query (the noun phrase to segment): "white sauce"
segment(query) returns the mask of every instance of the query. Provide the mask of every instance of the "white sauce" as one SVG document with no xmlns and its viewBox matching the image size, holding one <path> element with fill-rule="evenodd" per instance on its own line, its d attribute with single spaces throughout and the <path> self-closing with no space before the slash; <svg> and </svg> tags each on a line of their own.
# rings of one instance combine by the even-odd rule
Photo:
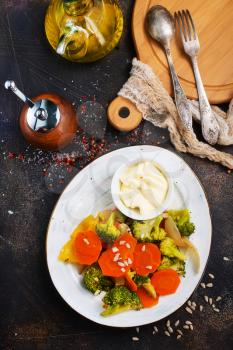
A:
<svg viewBox="0 0 233 350">
<path fill-rule="evenodd" d="M 126 169 L 122 175 L 120 179 L 120 197 L 125 206 L 130 209 L 134 209 L 138 211 L 142 215 L 146 215 L 150 212 L 160 207 L 163 203 L 166 197 L 168 190 L 168 181 L 164 175 L 156 165 L 153 161 L 142 161 L 131 166 Z"/>
</svg>

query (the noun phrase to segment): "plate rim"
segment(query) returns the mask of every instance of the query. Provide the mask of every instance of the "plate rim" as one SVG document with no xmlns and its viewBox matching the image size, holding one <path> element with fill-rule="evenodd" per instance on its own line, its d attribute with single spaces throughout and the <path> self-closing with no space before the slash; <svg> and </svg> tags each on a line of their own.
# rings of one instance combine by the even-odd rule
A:
<svg viewBox="0 0 233 350">
<path fill-rule="evenodd" d="M 52 283 L 54 288 L 63 300 L 70 308 L 81 316 L 85 318 L 90 321 L 100 325 L 112 328 L 128 328 L 137 327 L 134 325 L 121 326 L 119 325 L 110 325 L 106 323 L 91 319 L 87 316 L 83 314 L 78 311 L 71 305 L 70 305 L 66 299 L 57 288 L 50 272 L 48 260 L 48 251 L 47 247 L 48 243 L 48 236 L 49 230 L 53 220 L 53 215 L 56 209 L 63 194 L 80 173 L 81 173 L 90 165 L 96 162 L 101 158 L 111 153 L 117 152 L 121 150 L 132 148 L 143 149 L 152 147 L 156 149 L 164 150 L 171 153 L 178 158 L 182 160 L 196 178 L 204 193 L 207 205 L 210 221 L 210 241 L 208 254 L 204 268 L 202 273 L 195 287 L 191 293 L 188 297 L 177 309 L 173 311 L 168 315 L 162 317 L 155 321 L 145 321 L 138 327 L 161 321 L 163 319 L 171 315 L 179 310 L 187 301 L 193 294 L 199 286 L 203 276 L 204 275 L 209 261 L 210 253 L 212 246 L 213 227 L 212 222 L 212 218 L 210 210 L 209 200 L 208 199 L 207 194 L 200 180 L 191 167 L 181 156 L 174 152 L 165 148 L 157 146 L 152 145 L 148 145 L 138 145 L 123 147 L 106 153 L 98 157 L 88 164 L 77 173 L 65 187 L 59 196 L 57 200 L 51 213 L 46 232 L 45 242 L 46 262 L 47 269 Z"/>
</svg>

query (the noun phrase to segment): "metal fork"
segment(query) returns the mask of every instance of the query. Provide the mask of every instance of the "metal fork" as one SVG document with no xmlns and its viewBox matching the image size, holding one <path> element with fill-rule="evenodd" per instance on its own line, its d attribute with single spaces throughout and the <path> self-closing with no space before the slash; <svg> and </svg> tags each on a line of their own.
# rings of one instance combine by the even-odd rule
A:
<svg viewBox="0 0 233 350">
<path fill-rule="evenodd" d="M 198 53 L 200 49 L 200 45 L 199 41 L 193 20 L 189 11 L 187 10 L 183 10 L 175 13 L 175 20 L 179 27 L 182 41 L 185 53 L 190 56 L 194 72 L 199 99 L 200 116 L 201 118 L 202 133 L 204 138 L 208 143 L 213 145 L 217 142 L 219 135 L 219 126 L 210 106 L 203 84 L 198 66 L 197 57 Z"/>
</svg>

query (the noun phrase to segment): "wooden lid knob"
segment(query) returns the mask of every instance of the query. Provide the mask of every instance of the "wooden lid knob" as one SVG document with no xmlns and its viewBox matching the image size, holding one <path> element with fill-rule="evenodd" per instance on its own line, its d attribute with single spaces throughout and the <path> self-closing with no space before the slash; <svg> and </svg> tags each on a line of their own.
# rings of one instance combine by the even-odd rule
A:
<svg viewBox="0 0 233 350">
<path fill-rule="evenodd" d="M 142 120 L 142 114 L 133 103 L 129 100 L 119 96 L 111 102 L 108 108 L 108 119 L 111 125 L 118 130 L 125 132 L 131 131 L 132 130 L 138 127 Z"/>
</svg>

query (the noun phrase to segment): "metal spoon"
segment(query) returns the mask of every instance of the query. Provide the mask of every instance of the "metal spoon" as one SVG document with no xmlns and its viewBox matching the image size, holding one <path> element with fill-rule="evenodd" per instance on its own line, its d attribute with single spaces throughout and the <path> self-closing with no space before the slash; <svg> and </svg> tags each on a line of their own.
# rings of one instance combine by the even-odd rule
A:
<svg viewBox="0 0 233 350">
<path fill-rule="evenodd" d="M 146 17 L 146 28 L 151 37 L 157 41 L 161 44 L 165 51 L 172 79 L 174 91 L 174 95 L 177 109 L 179 115 L 185 127 L 190 130 L 192 129 L 192 115 L 189 103 L 181 86 L 177 75 L 174 66 L 170 46 L 170 42 L 173 37 L 175 33 L 175 27 L 173 18 L 169 11 L 165 7 L 158 5 L 156 5 L 149 10 Z"/>
</svg>

